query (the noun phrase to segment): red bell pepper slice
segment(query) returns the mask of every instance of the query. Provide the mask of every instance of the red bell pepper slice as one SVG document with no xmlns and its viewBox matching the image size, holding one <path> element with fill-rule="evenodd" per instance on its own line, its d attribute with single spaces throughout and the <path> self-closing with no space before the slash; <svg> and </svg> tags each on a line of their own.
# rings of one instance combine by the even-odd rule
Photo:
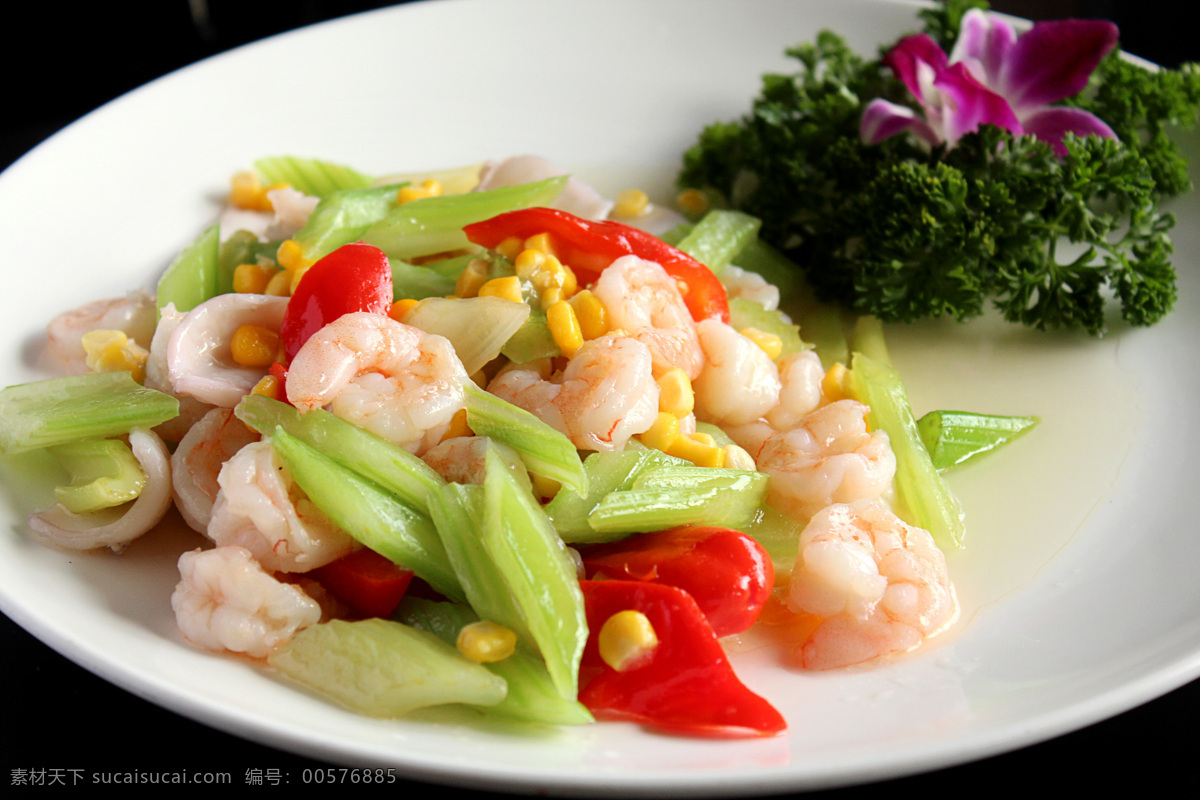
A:
<svg viewBox="0 0 1200 800">
<path fill-rule="evenodd" d="M 599 718 L 632 720 L 672 733 L 716 737 L 775 736 L 786 728 L 786 720 L 769 702 L 746 688 L 736 676 L 716 636 L 696 602 L 684 590 L 663 584 L 614 580 L 586 581 L 581 582 L 590 634 L 583 656 L 583 665 L 596 670 L 582 670 L 579 700 Z M 628 608 L 642 612 L 652 622 L 659 644 L 633 668 L 618 673 L 599 657 L 598 632 L 609 617 Z"/>
<path fill-rule="evenodd" d="M 694 320 L 714 318 L 729 322 L 728 294 L 715 274 L 700 262 L 658 238 L 639 229 L 613 221 L 591 221 L 557 209 L 534 207 L 505 213 L 463 228 L 469 240 L 484 247 L 494 249 L 509 237 L 523 239 L 546 232 L 561 260 L 575 272 L 580 285 L 591 284 L 607 266 L 622 256 L 633 255 L 660 264 L 666 272 L 687 288 L 683 298 Z"/>
<path fill-rule="evenodd" d="M 373 550 L 363 548 L 307 573 L 333 595 L 363 617 L 389 617 L 404 596 L 413 577 L 412 572 L 399 566 Z"/>
<path fill-rule="evenodd" d="M 714 526 L 683 526 L 641 535 L 610 544 L 595 546 L 581 552 L 587 576 L 661 583 L 681 588 L 690 594 L 704 613 L 717 636 L 721 637 L 746 630 L 756 621 L 774 586 L 774 567 L 769 555 L 754 539 L 737 530 Z"/>
<path fill-rule="evenodd" d="M 391 269 L 385 254 L 375 247 L 359 241 L 339 247 L 310 266 L 287 304 L 280 332 L 286 358 L 289 363 L 307 339 L 318 330 L 346 313 L 365 311 L 386 314 L 394 300 Z"/>
</svg>

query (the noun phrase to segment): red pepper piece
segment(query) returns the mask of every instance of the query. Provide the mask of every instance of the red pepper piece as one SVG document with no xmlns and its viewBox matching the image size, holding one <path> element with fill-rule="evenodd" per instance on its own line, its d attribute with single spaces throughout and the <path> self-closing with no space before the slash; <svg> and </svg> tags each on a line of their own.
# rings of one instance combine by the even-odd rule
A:
<svg viewBox="0 0 1200 800">
<path fill-rule="evenodd" d="M 363 617 L 389 617 L 404 596 L 413 577 L 412 572 L 397 565 L 385 557 L 367 548 L 362 548 L 333 562 L 313 570 L 309 574 L 337 598 Z"/>
<path fill-rule="evenodd" d="M 644 534 L 610 544 L 589 548 L 582 553 L 586 574 L 591 578 L 601 575 L 605 578 L 654 582 L 678 587 L 689 593 L 701 608 L 718 638 L 748 629 L 757 619 L 774 586 L 774 567 L 769 555 L 754 539 L 737 530 L 714 526 L 682 526 L 660 532 Z"/>
<path fill-rule="evenodd" d="M 552 245 L 561 260 L 574 270 L 581 286 L 591 284 L 610 263 L 623 256 L 632 255 L 660 264 L 668 274 L 686 286 L 684 300 L 695 321 L 711 318 L 729 322 L 728 295 L 715 274 L 700 262 L 658 238 L 639 229 L 613 221 L 591 221 L 557 209 L 535 207 L 508 212 L 465 227 L 464 231 L 471 242 L 493 249 L 510 237 L 525 239 L 541 233 L 549 234 Z"/>
<path fill-rule="evenodd" d="M 581 581 L 590 633 L 582 663 L 600 670 L 582 685 L 578 699 L 599 718 L 632 720 L 666 731 L 691 735 L 723 737 L 771 736 L 786 729 L 786 720 L 769 702 L 746 688 L 736 676 L 718 640 L 696 602 L 684 590 L 663 584 L 629 581 Z M 650 620 L 658 639 L 658 646 L 634 667 L 619 673 L 600 660 L 597 641 L 599 631 L 609 617 L 628 608 L 642 612 Z"/>
<path fill-rule="evenodd" d="M 287 304 L 281 328 L 281 340 L 289 363 L 306 340 L 320 328 L 347 313 L 366 311 L 387 314 L 394 298 L 391 271 L 386 255 L 376 247 L 359 242 L 342 246 L 314 263 L 307 271 Z"/>
</svg>

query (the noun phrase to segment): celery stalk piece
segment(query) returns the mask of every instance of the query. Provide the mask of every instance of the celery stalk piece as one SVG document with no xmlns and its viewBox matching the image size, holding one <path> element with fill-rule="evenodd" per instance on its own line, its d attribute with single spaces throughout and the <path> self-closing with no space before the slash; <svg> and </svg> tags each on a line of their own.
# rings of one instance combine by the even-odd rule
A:
<svg viewBox="0 0 1200 800">
<path fill-rule="evenodd" d="M 414 185 L 420 185 L 429 179 L 441 184 L 442 194 L 458 194 L 474 190 L 478 185 L 486 162 L 478 162 L 464 166 L 413 172 L 389 173 L 376 179 L 375 184 L 393 184 L 406 183 Z"/>
<path fill-rule="evenodd" d="M 853 352 L 862 354 L 879 363 L 891 367 L 891 361 L 884 333 L 883 322 L 877 316 L 859 316 L 855 321 L 849 339 L 849 345 Z"/>
<path fill-rule="evenodd" d="M 555 480 L 581 494 L 587 492 L 586 476 L 578 451 L 567 437 L 530 413 L 468 383 L 466 387 L 466 406 L 468 427 L 475 433 L 504 443 L 516 450 L 530 471 Z"/>
<path fill-rule="evenodd" d="M 169 303 L 173 303 L 177 311 L 186 312 L 217 294 L 219 263 L 219 226 L 215 224 L 207 229 L 180 253 L 168 267 L 158 281 L 156 295 L 156 305 L 160 312 Z"/>
<path fill-rule="evenodd" d="M 804 523 L 767 505 L 763 505 L 748 524 L 741 528 L 742 532 L 748 535 L 764 548 L 772 560 L 775 573 L 775 586 L 786 586 L 798 555 L 799 543 L 799 536 L 804 527 Z"/>
<path fill-rule="evenodd" d="M 436 196 L 412 201 L 397 207 L 363 233 L 362 240 L 383 250 L 389 257 L 403 260 L 472 246 L 461 229 L 466 225 L 485 220 L 502 213 L 528 207 L 548 205 L 559 195 L 567 180 L 567 176 L 559 176 L 538 182 L 464 194 Z"/>
<path fill-rule="evenodd" d="M 320 408 L 303 414 L 290 405 L 261 395 L 249 394 L 243 398 L 235 409 L 235 415 L 255 431 L 270 436 L 278 427 L 339 464 L 355 472 L 395 495 L 402 501 L 422 513 L 428 514 L 429 497 L 445 483 L 439 474 L 414 454 Z"/>
<path fill-rule="evenodd" d="M 369 227 L 385 217 L 395 207 L 398 185 L 365 188 L 336 191 L 322 198 L 302 229 L 292 237 L 301 247 L 305 258 L 315 261 L 343 245 L 358 240 Z"/>
<path fill-rule="evenodd" d="M 887 431 L 897 463 L 895 482 L 898 496 L 908 521 L 929 531 L 942 548 L 961 547 L 965 533 L 964 513 L 959 502 L 942 479 L 921 439 L 906 391 L 898 374 L 889 366 L 856 351 L 852 357 L 850 387 L 856 398 L 870 407 L 869 419 L 873 428 Z"/>
<path fill-rule="evenodd" d="M 589 516 L 606 496 L 615 491 L 632 489 L 635 481 L 644 471 L 669 463 L 681 465 L 687 463 L 650 448 L 591 453 L 582 464 L 586 475 L 587 492 L 582 493 L 564 486 L 545 507 L 546 512 L 564 540 L 570 542 L 587 541 L 596 534 L 588 520 Z"/>
<path fill-rule="evenodd" d="M 125 442 L 115 439 L 87 439 L 51 447 L 47 450 L 70 474 L 70 485 L 55 487 L 55 496 L 62 507 L 75 514 L 84 514 L 121 505 L 137 499 L 146 483 L 146 476 L 133 452 Z"/>
<path fill-rule="evenodd" d="M 519 330 L 529 317 L 531 309 L 528 304 L 495 297 L 484 296 L 467 298 L 432 297 L 422 300 L 405 314 L 404 323 L 430 333 L 442 336 L 449 340 L 468 374 L 473 374 L 499 355 L 507 340 Z"/>
<path fill-rule="evenodd" d="M 494 706 L 503 701 L 508 691 L 504 679 L 469 659 L 433 634 L 393 621 L 376 618 L 352 622 L 337 620 L 307 628 L 267 657 L 268 663 L 286 677 L 360 714 L 386 718 L 397 717 L 419 708 L 450 704 Z"/>
<path fill-rule="evenodd" d="M 362 189 L 371 185 L 373 178 L 349 167 L 321 160 L 288 156 L 266 157 L 255 161 L 253 166 L 265 185 L 285 184 L 309 196 L 324 197 L 338 190 Z"/>
<path fill-rule="evenodd" d="M 463 589 L 466 600 L 480 617 L 506 626 L 514 631 L 522 641 L 533 644 L 533 637 L 503 575 L 485 549 L 481 538 L 485 523 L 485 489 L 480 485 L 448 483 L 431 498 L 430 513 L 451 564 Z"/>
<path fill-rule="evenodd" d="M 936 469 L 944 470 L 999 448 L 1027 431 L 1040 421 L 1038 417 L 988 415 L 969 412 L 939 410 L 928 412 L 917 421 L 917 428 Z"/>
<path fill-rule="evenodd" d="M 516 652 L 506 660 L 483 665 L 505 680 L 508 686 L 508 694 L 500 704 L 486 709 L 486 713 L 529 722 L 552 725 L 576 725 L 594 722 L 594 718 L 584 705 L 573 699 L 564 698 L 557 692 L 541 659 L 524 645 L 520 643 Z M 460 629 L 480 618 L 468 606 L 407 596 L 401 603 L 394 616 L 401 622 L 432 633 L 448 643 L 455 644 Z"/>
<path fill-rule="evenodd" d="M 707 266 L 718 275 L 752 241 L 756 239 L 761 223 L 759 219 L 738 211 L 728 210 L 714 210 L 707 213 L 676 246 L 681 250 Z"/>
<path fill-rule="evenodd" d="M 524 364 L 543 358 L 550 358 L 562 355 L 561 350 L 555 341 L 549 327 L 546 314 L 539 310 L 533 310 L 525 322 L 517 332 L 509 338 L 500 353 L 516 364 Z"/>
<path fill-rule="evenodd" d="M 51 379 L 8 387 L 0 391 L 0 455 L 18 453 L 87 438 L 103 438 L 125 434 L 136 427 L 151 428 L 178 415 L 178 400 L 163 393 L 143 387 L 134 381 L 128 371 L 115 371 Z"/>
<path fill-rule="evenodd" d="M 783 347 L 780 354 L 785 356 L 808 349 L 802 338 L 799 326 L 792 323 L 778 310 L 768 310 L 760 303 L 746 298 L 730 297 L 729 304 L 731 318 L 729 323 L 738 331 L 748 328 L 753 328 L 779 337 Z"/>
<path fill-rule="evenodd" d="M 554 684 L 564 699 L 576 699 L 578 690 L 578 673 L 588 632 L 584 603 L 575 563 L 538 502 L 515 478 L 496 452 L 490 449 L 486 457 L 485 498 L 485 524 L 482 533 L 484 547 L 503 575 L 516 604 L 520 609 Z"/>
<path fill-rule="evenodd" d="M 317 507 L 348 534 L 364 545 L 414 573 L 447 598 L 462 600 L 464 596 L 439 535 L 430 518 L 416 511 L 379 486 L 348 469 L 281 429 L 276 429 L 270 438 L 272 445 L 292 474 L 295 481 Z"/>
<path fill-rule="evenodd" d="M 639 478 L 634 489 L 613 492 L 606 496 L 589 516 L 588 521 L 595 535 L 585 540 L 573 536 L 571 543 L 597 543 L 617 540 L 633 533 L 655 531 L 688 524 L 706 524 L 740 528 L 750 523 L 766 498 L 768 478 L 765 474 L 750 471 L 698 468 L 717 474 L 707 479 L 689 479 L 684 476 L 657 476 L 657 471 L 648 472 Z"/>
<path fill-rule="evenodd" d="M 445 297 L 454 293 L 458 277 L 471 259 L 476 256 L 465 255 L 452 258 L 444 259 L 425 265 L 415 265 L 396 259 L 388 259 L 391 269 L 395 299 L 411 299 L 420 300 L 430 297 Z"/>
<path fill-rule="evenodd" d="M 756 237 L 736 254 L 733 263 L 744 269 L 757 273 L 780 290 L 781 296 L 786 300 L 796 295 L 802 283 L 800 267 L 760 238 Z"/>
<path fill-rule="evenodd" d="M 215 294 L 233 293 L 233 279 L 234 273 L 239 265 L 248 263 L 253 264 L 263 261 L 273 261 L 279 246 L 279 242 L 260 242 L 254 233 L 244 230 L 238 230 L 231 234 L 220 244 Z"/>
</svg>

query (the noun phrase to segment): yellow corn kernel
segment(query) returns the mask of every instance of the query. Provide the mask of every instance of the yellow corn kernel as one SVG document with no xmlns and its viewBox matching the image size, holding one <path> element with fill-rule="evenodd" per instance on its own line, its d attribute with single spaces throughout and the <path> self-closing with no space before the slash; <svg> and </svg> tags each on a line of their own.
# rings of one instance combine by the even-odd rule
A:
<svg viewBox="0 0 1200 800">
<path fill-rule="evenodd" d="M 292 271 L 309 266 L 314 262 L 304 257 L 302 246 L 294 240 L 288 239 L 281 243 L 276 253 L 276 260 L 281 268 Z"/>
<path fill-rule="evenodd" d="M 405 317 L 411 309 L 417 305 L 419 301 L 410 297 L 395 301 L 389 308 L 389 316 L 394 320 L 398 322 L 403 322 Z"/>
<path fill-rule="evenodd" d="M 848 373 L 844 364 L 839 362 L 831 366 L 826 372 L 821 383 L 821 391 L 823 396 L 831 402 L 847 399 L 848 395 L 846 384 Z"/>
<path fill-rule="evenodd" d="M 569 300 L 574 310 L 585 340 L 591 340 L 603 336 L 607 331 L 608 326 L 607 311 L 602 302 L 589 290 L 585 289 L 572 295 Z"/>
<path fill-rule="evenodd" d="M 280 270 L 272 275 L 265 288 L 264 293 L 268 295 L 277 296 L 289 296 L 291 291 L 292 279 L 292 274 L 286 270 Z"/>
<path fill-rule="evenodd" d="M 141 383 L 145 376 L 145 365 L 149 354 L 147 350 L 128 337 L 123 331 L 99 329 L 82 334 L 81 343 L 86 355 L 85 361 L 89 369 L 95 372 L 122 371 L 130 371 L 134 380 Z"/>
<path fill-rule="evenodd" d="M 477 663 L 495 663 L 511 657 L 516 650 L 517 637 L 514 631 L 500 624 L 487 620 L 480 620 L 466 625 L 460 630 L 456 642 L 457 649 L 468 659 Z"/>
<path fill-rule="evenodd" d="M 541 499 L 548 500 L 553 498 L 561 488 L 561 483 L 551 478 L 530 472 L 529 474 L 534 491 Z"/>
<path fill-rule="evenodd" d="M 516 236 L 507 238 L 496 247 L 496 251 L 510 261 L 514 260 L 524 247 L 522 241 Z"/>
<path fill-rule="evenodd" d="M 487 281 L 477 290 L 477 296 L 487 296 L 496 297 L 518 303 L 524 302 L 521 290 L 521 281 L 516 275 L 496 278 Z"/>
<path fill-rule="evenodd" d="M 397 193 L 397 203 L 401 204 L 415 200 L 439 196 L 442 194 L 443 190 L 441 183 L 434 179 L 428 179 L 417 185 L 410 184 L 400 188 Z"/>
<path fill-rule="evenodd" d="M 260 368 L 267 368 L 274 362 L 280 342 L 279 333 L 259 325 L 243 324 L 236 329 L 230 341 L 231 355 L 235 363 L 243 367 Z"/>
<path fill-rule="evenodd" d="M 723 448 L 696 438 L 694 438 L 703 434 L 694 434 L 690 436 L 686 435 L 679 435 L 664 452 L 668 454 L 688 461 L 698 466 L 716 468 L 724 467 L 725 461 L 725 452 Z"/>
<path fill-rule="evenodd" d="M 457 410 L 452 418 L 442 439 L 444 441 L 454 438 L 465 437 L 473 435 L 473 433 L 467 422 L 467 413 L 465 408 Z"/>
<path fill-rule="evenodd" d="M 524 243 L 524 248 L 538 251 L 548 255 L 554 256 L 556 254 L 549 232 L 544 232 L 527 238 Z"/>
<path fill-rule="evenodd" d="M 783 343 L 779 336 L 753 327 L 749 327 L 738 331 L 741 335 L 749 339 L 757 345 L 775 362 L 782 354 Z"/>
<path fill-rule="evenodd" d="M 270 279 L 279 271 L 270 265 L 254 263 L 245 263 L 237 266 L 234 271 L 233 278 L 233 291 L 239 293 L 264 294 Z"/>
<path fill-rule="evenodd" d="M 692 188 L 680 192 L 676 197 L 676 204 L 683 213 L 689 216 L 698 216 L 704 214 L 709 209 L 709 202 L 707 197 L 702 191 Z"/>
<path fill-rule="evenodd" d="M 601 626 L 597 642 L 600 656 L 605 663 L 618 672 L 626 671 L 640 665 L 654 650 L 658 644 L 658 638 L 652 624 L 646 615 L 634 609 L 626 609 L 610 616 Z"/>
<path fill-rule="evenodd" d="M 686 417 L 694 411 L 694 392 L 689 378 L 684 370 L 680 368 L 673 368 L 662 375 L 657 381 L 660 390 L 659 407 L 660 411 L 669 413 L 678 418 Z"/>
<path fill-rule="evenodd" d="M 283 400 L 283 388 L 279 379 L 273 375 L 266 375 L 259 380 L 251 391 L 251 394 L 262 395 L 277 400 Z"/>
<path fill-rule="evenodd" d="M 691 439 L 701 444 L 708 446 L 715 446 L 715 440 L 712 435 L 704 432 L 697 431 L 689 435 Z"/>
<path fill-rule="evenodd" d="M 547 258 L 548 254 L 540 250 L 529 248 L 525 248 L 519 252 L 513 262 L 517 275 L 523 280 L 530 280 L 534 271 L 544 263 Z"/>
<path fill-rule="evenodd" d="M 584 340 L 578 319 L 573 308 L 568 302 L 561 300 L 551 305 L 547 310 L 547 322 L 552 338 L 562 353 L 568 358 L 572 357 L 582 344 Z"/>
<path fill-rule="evenodd" d="M 756 464 L 752 456 L 743 448 L 735 444 L 727 444 L 722 448 L 724 451 L 724 466 L 731 469 L 746 470 L 757 470 Z"/>
<path fill-rule="evenodd" d="M 311 267 L 311 265 L 307 265 L 290 271 L 291 279 L 289 287 L 290 294 L 294 294 L 301 280 Z"/>
<path fill-rule="evenodd" d="M 456 279 L 455 296 L 462 298 L 476 297 L 480 289 L 489 279 L 489 263 L 484 259 L 472 259 Z"/>
<path fill-rule="evenodd" d="M 612 215 L 627 218 L 634 218 L 646 214 L 650 209 L 648 194 L 639 189 L 626 189 L 617 194 L 612 211 Z"/>
<path fill-rule="evenodd" d="M 229 199 L 230 204 L 241 209 L 269 212 L 273 210 L 272 204 L 266 194 L 267 188 L 263 187 L 259 178 L 254 172 L 244 171 L 234 175 L 231 180 L 231 187 Z"/>
<path fill-rule="evenodd" d="M 655 421 L 649 429 L 640 435 L 641 442 L 651 448 L 666 452 L 682 437 L 679 428 L 679 419 L 670 413 L 659 412 Z"/>
</svg>

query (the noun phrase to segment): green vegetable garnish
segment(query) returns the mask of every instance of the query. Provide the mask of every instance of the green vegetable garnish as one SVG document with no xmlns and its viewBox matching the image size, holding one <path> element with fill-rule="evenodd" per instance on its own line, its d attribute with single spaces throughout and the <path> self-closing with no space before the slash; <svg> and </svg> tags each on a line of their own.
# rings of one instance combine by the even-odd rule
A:
<svg viewBox="0 0 1200 800">
<path fill-rule="evenodd" d="M 945 470 L 1002 446 L 1039 423 L 1038 417 L 988 415 L 968 412 L 938 410 L 927 413 L 917 421 L 917 428 L 935 467 L 939 470 Z"/>
</svg>

